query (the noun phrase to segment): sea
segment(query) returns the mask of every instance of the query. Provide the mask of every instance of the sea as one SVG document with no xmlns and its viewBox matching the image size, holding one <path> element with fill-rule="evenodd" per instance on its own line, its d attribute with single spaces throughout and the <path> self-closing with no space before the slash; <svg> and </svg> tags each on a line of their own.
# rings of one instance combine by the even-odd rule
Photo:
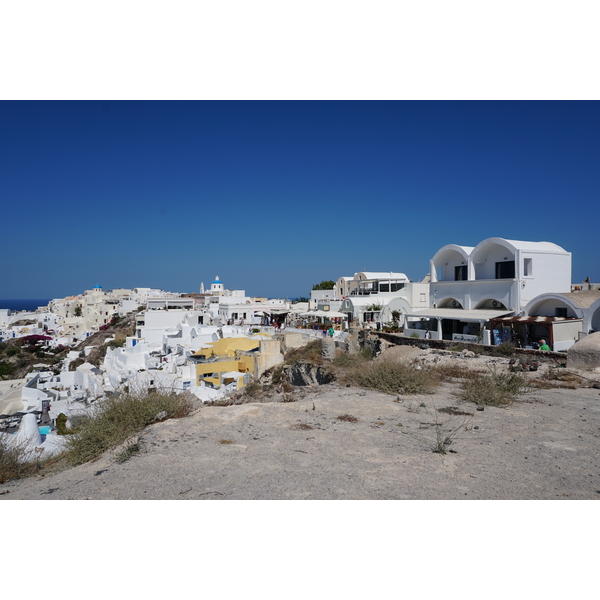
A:
<svg viewBox="0 0 600 600">
<path fill-rule="evenodd" d="M 47 306 L 51 299 L 0 299 L 0 309 L 9 309 L 14 312 L 19 311 L 26 311 L 31 312 L 42 306 Z"/>
</svg>

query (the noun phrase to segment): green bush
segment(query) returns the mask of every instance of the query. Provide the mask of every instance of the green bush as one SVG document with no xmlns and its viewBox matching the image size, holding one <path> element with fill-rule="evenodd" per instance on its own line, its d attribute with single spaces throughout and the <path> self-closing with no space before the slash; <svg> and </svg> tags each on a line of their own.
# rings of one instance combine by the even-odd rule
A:
<svg viewBox="0 0 600 600">
<path fill-rule="evenodd" d="M 92 414 L 75 427 L 72 435 L 67 437 L 67 459 L 70 464 L 80 464 L 95 459 L 107 450 L 112 449 L 123 443 L 130 437 L 156 421 L 171 418 L 179 418 L 189 415 L 192 409 L 191 398 L 186 394 L 178 394 L 156 390 L 146 394 L 122 392 L 101 402 Z"/>
<path fill-rule="evenodd" d="M 60 413 L 56 419 L 57 435 L 66 435 L 71 432 L 67 429 L 66 425 L 68 418 L 64 413 Z"/>
</svg>

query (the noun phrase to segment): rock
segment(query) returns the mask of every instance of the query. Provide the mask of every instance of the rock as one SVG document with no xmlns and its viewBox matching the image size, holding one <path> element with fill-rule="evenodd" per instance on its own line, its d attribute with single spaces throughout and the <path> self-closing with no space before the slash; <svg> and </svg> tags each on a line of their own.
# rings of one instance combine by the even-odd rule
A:
<svg viewBox="0 0 600 600">
<path fill-rule="evenodd" d="M 168 415 L 167 411 L 162 411 L 158 413 L 155 418 L 155 421 L 159 421 L 165 419 Z"/>
<path fill-rule="evenodd" d="M 484 411 L 484 406 L 480 405 L 478 405 L 476 409 L 478 411 Z"/>
<path fill-rule="evenodd" d="M 333 338 L 328 337 L 322 339 L 321 355 L 324 360 L 333 360 L 336 355 L 336 346 L 335 342 Z"/>
<path fill-rule="evenodd" d="M 325 366 L 316 364 L 308 361 L 298 361 L 292 365 L 284 365 L 282 373 L 290 384 L 296 386 L 303 386 L 322 385 L 330 383 L 334 380 L 334 376 Z"/>
<path fill-rule="evenodd" d="M 366 396 L 366 393 L 367 392 L 363 391 L 359 393 L 359 396 Z"/>
<path fill-rule="evenodd" d="M 569 368 L 576 368 L 593 369 L 600 366 L 600 332 L 596 332 L 588 335 L 574 344 L 567 352 L 567 361 Z"/>
</svg>

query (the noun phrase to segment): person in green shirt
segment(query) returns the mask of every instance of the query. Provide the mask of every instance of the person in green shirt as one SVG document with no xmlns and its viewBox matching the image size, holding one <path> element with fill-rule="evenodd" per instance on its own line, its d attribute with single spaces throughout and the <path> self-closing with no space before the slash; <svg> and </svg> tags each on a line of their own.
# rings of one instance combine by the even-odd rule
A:
<svg viewBox="0 0 600 600">
<path fill-rule="evenodd" d="M 541 338 L 540 343 L 539 350 L 544 351 L 551 351 L 551 348 L 547 345 L 545 340 Z"/>
</svg>

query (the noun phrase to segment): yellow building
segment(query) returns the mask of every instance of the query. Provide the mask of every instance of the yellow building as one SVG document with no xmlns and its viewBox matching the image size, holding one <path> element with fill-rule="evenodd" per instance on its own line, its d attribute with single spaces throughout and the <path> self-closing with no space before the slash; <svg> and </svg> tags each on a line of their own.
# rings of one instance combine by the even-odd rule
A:
<svg viewBox="0 0 600 600">
<path fill-rule="evenodd" d="M 255 371 L 255 358 L 253 354 L 259 347 L 260 340 L 253 340 L 245 337 L 243 338 L 224 338 L 217 341 L 208 343 L 194 354 L 195 358 L 203 361 L 196 364 L 196 374 L 198 386 L 203 381 L 217 387 L 221 385 L 225 385 L 237 380 L 238 390 L 245 385 L 243 374 L 248 374 L 253 376 Z"/>
</svg>

